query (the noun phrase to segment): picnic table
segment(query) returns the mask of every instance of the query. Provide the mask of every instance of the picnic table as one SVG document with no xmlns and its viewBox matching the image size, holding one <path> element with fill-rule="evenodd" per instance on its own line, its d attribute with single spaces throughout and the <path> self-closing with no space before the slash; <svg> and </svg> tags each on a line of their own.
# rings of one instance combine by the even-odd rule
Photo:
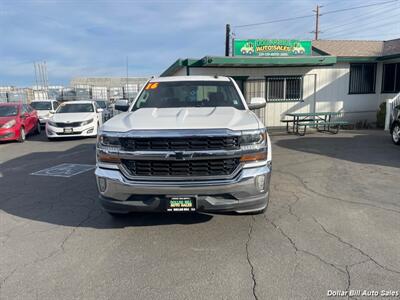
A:
<svg viewBox="0 0 400 300">
<path fill-rule="evenodd" d="M 329 132 L 335 134 L 339 132 L 339 127 L 342 125 L 348 125 L 348 122 L 336 120 L 333 120 L 332 117 L 337 116 L 342 114 L 342 112 L 331 112 L 327 111 L 325 112 L 311 112 L 287 113 L 284 115 L 290 119 L 286 119 L 280 121 L 286 123 L 286 130 L 290 133 L 289 127 L 289 123 L 292 123 L 292 133 L 294 133 L 301 136 L 305 135 L 307 126 L 310 127 L 316 127 L 318 131 L 322 131 Z M 304 128 L 303 132 L 300 132 L 299 129 L 302 125 Z M 331 130 L 332 127 L 336 130 Z"/>
</svg>

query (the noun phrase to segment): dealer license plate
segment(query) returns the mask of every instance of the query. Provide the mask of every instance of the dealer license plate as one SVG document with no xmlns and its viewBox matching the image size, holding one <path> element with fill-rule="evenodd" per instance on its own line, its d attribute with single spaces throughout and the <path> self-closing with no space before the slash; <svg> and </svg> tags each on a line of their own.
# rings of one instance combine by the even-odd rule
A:
<svg viewBox="0 0 400 300">
<path fill-rule="evenodd" d="M 64 133 L 73 133 L 73 128 L 64 128 Z"/>
<path fill-rule="evenodd" d="M 196 199 L 192 197 L 172 197 L 167 199 L 167 211 L 174 212 L 192 212 L 196 210 Z"/>
</svg>

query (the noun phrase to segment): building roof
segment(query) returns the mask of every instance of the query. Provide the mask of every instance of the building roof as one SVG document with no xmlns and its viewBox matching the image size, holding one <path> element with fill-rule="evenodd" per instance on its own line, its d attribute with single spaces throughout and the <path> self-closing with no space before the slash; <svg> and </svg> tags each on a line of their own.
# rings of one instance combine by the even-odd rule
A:
<svg viewBox="0 0 400 300">
<path fill-rule="evenodd" d="M 393 39 L 395 40 L 381 41 L 355 40 L 316 40 L 312 41 L 312 45 L 315 51 L 322 53 L 320 54 L 333 55 L 339 57 L 382 57 L 400 54 L 400 39 Z"/>
<path fill-rule="evenodd" d="M 312 43 L 313 49 L 322 52 L 328 55 L 332 55 L 340 57 L 363 57 L 380 56 L 383 54 L 384 42 L 382 41 L 375 41 L 337 40 L 313 40 Z"/>
<path fill-rule="evenodd" d="M 386 56 L 395 55 L 400 54 L 400 39 L 395 39 L 393 40 L 386 41 L 384 42 L 383 51 L 383 55 Z"/>
</svg>

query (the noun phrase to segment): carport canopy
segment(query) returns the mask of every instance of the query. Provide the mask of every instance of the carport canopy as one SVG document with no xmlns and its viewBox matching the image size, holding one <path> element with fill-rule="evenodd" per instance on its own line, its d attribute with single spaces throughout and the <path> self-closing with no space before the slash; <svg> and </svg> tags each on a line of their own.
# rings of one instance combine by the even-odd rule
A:
<svg viewBox="0 0 400 300">
<path fill-rule="evenodd" d="M 255 67 L 260 68 L 264 67 L 285 66 L 315 66 L 334 65 L 337 61 L 337 56 L 316 56 L 282 57 L 224 57 L 206 56 L 201 59 L 179 59 L 175 62 L 161 74 L 162 77 L 175 75 L 178 70 L 185 67 L 187 68 L 204 67 L 227 67 L 244 68 Z"/>
</svg>

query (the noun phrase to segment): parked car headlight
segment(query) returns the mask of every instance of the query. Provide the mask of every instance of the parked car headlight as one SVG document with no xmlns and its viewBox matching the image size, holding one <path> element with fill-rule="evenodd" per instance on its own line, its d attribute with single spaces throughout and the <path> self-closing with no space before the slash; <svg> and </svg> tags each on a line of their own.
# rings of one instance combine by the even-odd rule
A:
<svg viewBox="0 0 400 300">
<path fill-rule="evenodd" d="M 17 122 L 13 119 L 14 120 L 11 120 L 2 125 L 1 127 L 7 129 L 12 128 L 16 123 Z"/>
<path fill-rule="evenodd" d="M 87 125 L 93 122 L 94 119 L 93 118 L 82 122 L 81 123 L 80 125 L 83 126 Z"/>
<path fill-rule="evenodd" d="M 47 121 L 48 125 L 55 127 L 57 127 L 57 124 L 56 123 L 52 121 L 48 121 L 48 123 Z"/>
</svg>

